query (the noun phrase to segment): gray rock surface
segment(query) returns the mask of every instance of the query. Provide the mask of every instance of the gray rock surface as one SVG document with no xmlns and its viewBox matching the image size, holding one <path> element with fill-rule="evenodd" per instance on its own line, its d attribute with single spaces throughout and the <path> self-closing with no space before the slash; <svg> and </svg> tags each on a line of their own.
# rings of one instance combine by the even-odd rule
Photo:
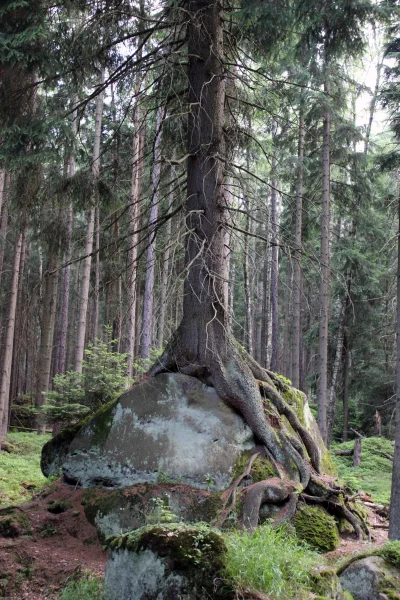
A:
<svg viewBox="0 0 400 600">
<path fill-rule="evenodd" d="M 63 466 L 63 471 L 68 481 L 78 482 L 85 487 L 97 485 L 116 487 L 148 482 L 153 483 L 167 479 L 184 483 L 203 489 L 222 490 L 228 486 L 236 459 L 243 451 L 254 447 L 254 439 L 251 431 L 242 418 L 219 398 L 214 388 L 205 385 L 195 378 L 176 373 L 158 375 L 130 389 L 113 405 L 95 415 L 79 432 L 71 444 Z"/>
<path fill-rule="evenodd" d="M 349 591 L 353 596 L 354 600 L 386 600 L 393 597 L 392 593 L 396 592 L 400 595 L 400 570 L 389 564 L 383 558 L 376 556 L 371 556 L 357 561 L 348 566 L 340 575 L 340 582 L 344 590 Z"/>
</svg>

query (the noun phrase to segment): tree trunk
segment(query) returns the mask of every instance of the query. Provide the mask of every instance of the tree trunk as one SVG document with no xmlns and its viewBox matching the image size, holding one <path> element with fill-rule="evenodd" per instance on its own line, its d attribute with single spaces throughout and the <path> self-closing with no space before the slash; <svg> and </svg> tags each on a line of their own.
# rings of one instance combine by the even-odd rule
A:
<svg viewBox="0 0 400 600">
<path fill-rule="evenodd" d="M 0 216 L 2 210 L 3 202 L 5 187 L 6 173 L 4 169 L 5 168 L 0 168 Z"/>
<path fill-rule="evenodd" d="M 3 206 L 1 214 L 0 225 L 0 285 L 1 283 L 2 275 L 7 233 L 8 222 L 9 200 L 10 195 L 11 173 L 8 172 L 5 178 L 4 188 L 3 195 Z"/>
<path fill-rule="evenodd" d="M 302 243 L 303 186 L 304 166 L 304 148 L 305 128 L 303 112 L 303 107 L 301 104 L 299 112 L 299 128 L 298 151 L 297 182 L 296 195 L 295 240 L 294 248 L 293 277 L 293 320 L 292 343 L 292 383 L 295 388 L 300 388 L 300 349 L 301 327 L 301 265 Z"/>
<path fill-rule="evenodd" d="M 323 189 L 321 223 L 321 247 L 320 262 L 321 260 L 320 299 L 319 338 L 319 382 L 318 405 L 318 423 L 323 440 L 327 442 L 327 387 L 328 365 L 328 336 L 329 302 L 330 264 L 330 252 L 329 248 L 330 234 L 330 110 L 327 106 L 325 110 L 323 125 Z M 325 93 L 329 95 L 329 86 L 327 81 L 325 81 Z"/>
<path fill-rule="evenodd" d="M 389 530 L 388 537 L 392 540 L 400 540 L 400 236 L 398 236 L 397 277 L 397 298 L 396 321 L 396 415 L 395 438 L 395 443 L 393 465 L 390 509 L 389 518 Z M 398 201 L 399 221 L 399 231 L 400 229 L 400 196 Z"/>
<path fill-rule="evenodd" d="M 138 72 L 136 78 L 135 95 L 136 99 L 136 103 L 134 115 L 133 152 L 133 159 L 131 179 L 131 190 L 129 200 L 129 244 L 130 246 L 128 256 L 128 308 L 129 312 L 128 323 L 127 371 L 127 386 L 133 374 L 133 361 L 135 354 L 135 346 L 137 331 L 137 322 L 138 306 L 137 290 L 138 286 L 137 277 L 137 263 L 138 243 L 139 239 L 137 231 L 139 227 L 139 214 L 140 188 L 141 164 L 143 161 L 143 156 L 141 138 L 142 133 L 141 112 L 139 101 L 139 97 L 141 82 L 141 78 Z"/>
<path fill-rule="evenodd" d="M 96 207 L 98 194 L 98 187 L 100 168 L 100 149 L 102 122 L 103 104 L 103 91 L 96 98 L 96 106 L 95 129 L 94 142 L 92 160 L 92 178 L 93 192 L 92 207 L 88 214 L 88 222 L 85 249 L 85 257 L 83 260 L 82 277 L 80 295 L 80 301 L 78 319 L 74 366 L 75 371 L 82 372 L 82 363 L 84 355 L 84 351 L 87 320 L 87 313 L 89 297 L 90 276 L 92 257 Z M 104 80 L 104 72 L 102 70 L 99 83 L 102 84 Z"/>
<path fill-rule="evenodd" d="M 271 360 L 270 367 L 272 371 L 277 372 L 279 369 L 279 316 L 278 293 L 278 262 L 279 258 L 278 239 L 277 200 L 276 163 L 276 159 L 273 155 L 271 169 L 271 193 L 270 204 L 271 236 L 272 245 L 271 254 L 271 273 L 270 280 L 271 284 L 270 291 L 271 319 Z M 272 127 L 272 140 L 274 141 L 277 126 L 275 120 L 273 120 Z"/>
<path fill-rule="evenodd" d="M 152 344 L 153 334 L 153 311 L 154 295 L 156 248 L 156 222 L 158 217 L 159 201 L 159 188 L 161 173 L 161 150 L 163 122 L 165 114 L 165 109 L 162 105 L 157 111 L 155 144 L 154 149 L 154 162 L 152 174 L 152 198 L 148 230 L 148 243 L 146 267 L 146 274 L 143 307 L 142 342 L 141 356 L 145 359 L 149 358 Z"/>
<path fill-rule="evenodd" d="M 249 266 L 250 258 L 250 246 L 249 239 L 245 235 L 243 242 L 243 279 L 244 289 L 245 311 L 244 344 L 247 351 L 250 355 L 253 355 L 253 333 L 252 324 L 253 302 L 250 286 L 250 270 Z M 250 231 L 251 224 L 250 217 L 250 213 L 251 209 L 249 200 L 247 196 L 249 190 L 245 190 L 244 208 L 246 213 L 246 220 L 245 227 L 246 231 Z"/>
<path fill-rule="evenodd" d="M 343 332 L 342 315 L 340 315 L 340 323 L 337 338 L 337 343 L 334 363 L 332 371 L 332 376 L 329 397 L 327 415 L 327 441 L 328 447 L 330 447 L 333 431 L 336 409 L 336 390 L 339 370 L 341 359 L 343 352 Z"/>
<path fill-rule="evenodd" d="M 58 251 L 50 246 L 47 270 L 45 274 L 45 287 L 43 301 L 43 306 L 41 328 L 41 335 L 39 355 L 38 372 L 35 400 L 35 407 L 38 412 L 36 416 L 36 425 L 38 434 L 45 434 L 45 419 L 41 410 L 46 401 L 45 394 L 49 389 L 51 360 L 52 354 L 57 300 L 58 274 L 57 268 L 58 264 Z"/>
<path fill-rule="evenodd" d="M 66 370 L 67 340 L 69 309 L 70 282 L 71 276 L 71 265 L 70 265 L 72 249 L 73 215 L 73 210 L 72 203 L 69 203 L 66 212 L 66 234 L 65 243 L 64 262 L 65 266 L 62 272 L 62 278 L 60 298 L 60 320 L 59 324 L 60 330 L 59 337 L 57 367 L 57 373 L 64 374 Z M 68 162 L 68 178 L 74 177 L 76 171 L 75 152 L 71 150 Z M 74 143 L 77 132 L 77 111 L 73 110 L 71 130 Z M 73 102 L 74 107 L 78 103 L 78 99 L 75 95 Z"/>
<path fill-rule="evenodd" d="M 162 263 L 161 285 L 160 302 L 160 314 L 158 324 L 158 340 L 157 344 L 159 348 L 162 348 L 164 344 L 164 339 L 165 319 L 167 304 L 167 297 L 168 283 L 170 272 L 170 260 L 171 238 L 172 227 L 171 218 L 169 218 L 166 224 L 165 233 L 166 246 L 163 254 Z M 171 180 L 168 201 L 168 206 L 167 213 L 169 214 L 172 210 L 174 198 L 174 169 L 171 169 Z"/>
<path fill-rule="evenodd" d="M 7 325 L 6 336 L 4 347 L 3 363 L 0 392 L 0 444 L 7 432 L 10 396 L 9 398 L 10 390 L 11 370 L 12 362 L 14 339 L 14 335 L 16 312 L 20 264 L 22 241 L 22 232 L 17 239 L 14 256 L 13 270 L 13 274 L 10 293 L 9 313 Z"/>
<path fill-rule="evenodd" d="M 357 437 L 354 441 L 354 446 L 353 463 L 353 467 L 360 467 L 361 463 L 362 440 L 362 438 L 361 437 Z"/>
</svg>

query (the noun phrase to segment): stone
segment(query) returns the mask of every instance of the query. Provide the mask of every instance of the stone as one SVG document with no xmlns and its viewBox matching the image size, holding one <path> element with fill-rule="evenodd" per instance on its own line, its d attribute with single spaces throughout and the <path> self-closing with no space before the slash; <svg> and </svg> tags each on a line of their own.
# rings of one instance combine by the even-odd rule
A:
<svg viewBox="0 0 400 600">
<path fill-rule="evenodd" d="M 302 504 L 298 504 L 296 513 L 292 520 L 296 533 L 297 537 L 305 542 L 315 549 L 322 552 L 328 552 L 336 549 L 340 542 L 340 538 L 338 528 L 335 519 L 330 515 L 321 507 Z"/>
<path fill-rule="evenodd" d="M 61 475 L 63 462 L 68 452 L 71 443 L 87 419 L 72 426 L 64 428 L 56 435 L 52 438 L 43 446 L 41 454 L 41 470 L 46 477 L 57 476 Z"/>
<path fill-rule="evenodd" d="M 211 597 L 215 600 L 234 600 L 234 591 L 224 583 L 219 576 L 226 550 L 225 543 L 221 534 L 209 529 L 197 527 L 170 525 L 142 529 L 135 533 L 116 537 L 111 541 L 105 576 L 104 600 L 200 600 Z"/>
<path fill-rule="evenodd" d="M 381 556 L 370 556 L 356 561 L 350 564 L 340 575 L 340 582 L 344 590 L 350 592 L 355 600 L 400 600 L 400 570 L 387 562 Z"/>
<path fill-rule="evenodd" d="M 102 409 L 81 428 L 71 443 L 63 463 L 63 472 L 67 481 L 79 483 L 83 487 L 102 485 L 108 487 L 119 487 L 141 483 L 155 483 L 161 481 L 174 481 L 187 484 L 197 488 L 218 491 L 225 489 L 230 483 L 236 460 L 241 453 L 254 447 L 255 443 L 252 433 L 242 417 L 220 399 L 213 387 L 208 387 L 195 378 L 176 373 L 158 375 L 136 385 L 122 395 L 118 401 Z"/>
<path fill-rule="evenodd" d="M 158 483 L 160 484 L 140 484 L 116 489 L 90 488 L 85 491 L 82 501 L 86 517 L 90 523 L 96 527 L 100 540 L 103 541 L 109 536 L 135 530 L 149 524 L 171 522 L 192 523 L 211 523 L 216 520 L 223 507 L 223 502 L 220 494 L 180 484 Z"/>
</svg>

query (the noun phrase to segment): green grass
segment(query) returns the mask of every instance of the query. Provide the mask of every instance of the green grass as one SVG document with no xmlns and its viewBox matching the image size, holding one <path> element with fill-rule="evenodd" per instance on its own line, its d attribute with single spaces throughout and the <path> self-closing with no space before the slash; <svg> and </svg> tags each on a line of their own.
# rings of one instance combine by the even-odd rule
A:
<svg viewBox="0 0 400 600">
<path fill-rule="evenodd" d="M 245 532 L 236 532 L 229 535 L 226 540 L 228 549 L 226 561 L 226 575 L 228 579 L 232 579 L 239 588 L 251 588 L 261 592 L 265 592 L 271 600 L 299 600 L 307 595 L 310 588 L 310 573 L 314 566 L 321 565 L 321 559 L 318 554 L 312 551 L 296 539 L 285 527 L 274 529 L 267 525 L 263 525 L 255 530 L 253 534 Z"/>
<path fill-rule="evenodd" d="M 361 466 L 357 468 L 352 466 L 353 456 L 339 456 L 332 454 L 336 466 L 338 471 L 340 480 L 354 492 L 361 490 L 372 495 L 373 499 L 378 503 L 389 504 L 390 500 L 392 465 L 391 461 L 383 456 L 385 453 L 393 455 L 393 442 L 385 438 L 371 437 L 362 440 L 362 445 Z M 333 446 L 333 452 L 338 449 L 342 450 L 353 448 L 355 441 L 350 441 L 339 444 Z"/>
<path fill-rule="evenodd" d="M 85 573 L 83 577 L 77 581 L 70 581 L 58 596 L 56 600 L 103 600 L 103 580 L 89 573 Z"/>
<path fill-rule="evenodd" d="M 42 446 L 48 441 L 50 435 L 39 436 L 35 433 L 19 432 L 20 433 L 10 432 L 6 439 L 15 447 L 12 453 L 0 452 L 0 507 L 21 503 L 30 499 L 33 493 L 44 487 L 48 481 L 43 475 L 40 469 L 40 455 Z"/>
</svg>

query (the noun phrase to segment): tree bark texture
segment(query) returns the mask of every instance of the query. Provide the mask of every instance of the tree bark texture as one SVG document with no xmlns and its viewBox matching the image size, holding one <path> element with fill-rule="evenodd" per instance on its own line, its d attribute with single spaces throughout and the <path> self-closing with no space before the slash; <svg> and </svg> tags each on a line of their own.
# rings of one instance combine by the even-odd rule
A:
<svg viewBox="0 0 400 600">
<path fill-rule="evenodd" d="M 13 275 L 11 284 L 9 309 L 3 358 L 2 372 L 0 392 L 0 444 L 7 432 L 10 395 L 11 370 L 13 353 L 14 337 L 15 323 L 17 302 L 22 240 L 23 235 L 21 232 L 18 236 L 15 248 L 13 268 Z"/>
<path fill-rule="evenodd" d="M 153 330 L 153 315 L 155 272 L 156 250 L 156 222 L 158 217 L 159 203 L 159 188 L 161 173 L 161 155 L 162 133 L 163 122 L 165 114 L 165 109 L 162 105 L 157 111 L 155 144 L 154 151 L 154 162 L 152 174 L 152 197 L 150 215 L 148 229 L 148 243 L 146 267 L 146 274 L 143 307 L 142 344 L 141 356 L 145 359 L 149 358 L 152 344 Z"/>
<path fill-rule="evenodd" d="M 270 215 L 271 223 L 271 239 L 272 243 L 271 254 L 270 296 L 271 316 L 271 359 L 270 366 L 271 370 L 275 372 L 279 371 L 279 315 L 278 292 L 278 263 L 279 259 L 278 236 L 277 198 L 276 163 L 276 159 L 274 155 L 272 159 L 271 170 L 272 175 L 271 182 Z M 277 126 L 275 120 L 273 120 L 272 127 L 272 138 L 274 141 Z"/>
<path fill-rule="evenodd" d="M 330 117 L 330 110 L 328 106 L 325 110 L 323 125 L 323 161 L 322 168 L 323 182 L 321 224 L 321 243 L 320 262 L 321 260 L 320 299 L 319 336 L 319 381 L 318 404 L 318 423 L 323 440 L 327 442 L 327 410 L 328 344 L 329 300 L 330 266 L 330 251 L 329 247 L 330 235 Z M 325 83 L 325 93 L 329 95 L 329 85 L 327 81 Z"/>
<path fill-rule="evenodd" d="M 90 278 L 94 237 L 96 205 L 97 204 L 98 186 L 100 171 L 100 149 L 102 122 L 103 104 L 103 91 L 96 98 L 96 109 L 94 142 L 92 160 L 92 179 L 93 191 L 92 206 L 88 213 L 88 220 L 85 249 L 85 256 L 83 262 L 78 321 L 75 352 L 74 369 L 78 372 L 82 372 L 82 363 L 84 355 L 85 339 L 87 323 L 87 317 L 89 296 Z M 104 80 L 104 72 L 102 70 L 99 83 L 102 84 Z"/>
</svg>

